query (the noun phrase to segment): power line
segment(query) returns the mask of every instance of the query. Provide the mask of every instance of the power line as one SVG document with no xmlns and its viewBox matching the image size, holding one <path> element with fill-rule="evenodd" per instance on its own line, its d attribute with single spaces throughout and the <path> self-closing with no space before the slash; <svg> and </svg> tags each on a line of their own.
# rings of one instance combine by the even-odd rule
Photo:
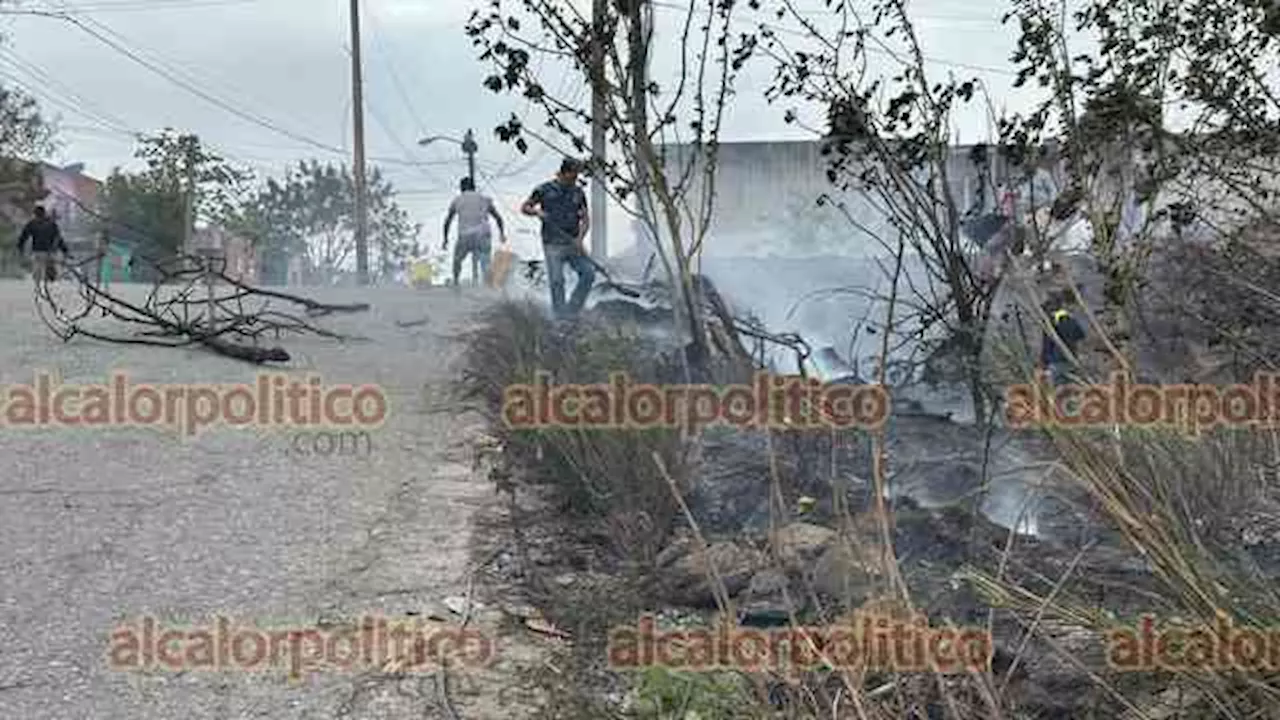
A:
<svg viewBox="0 0 1280 720">
<path fill-rule="evenodd" d="M 922 56 L 925 62 L 937 65 L 952 67 L 1013 77 L 1017 77 L 1017 73 L 1006 69 L 972 64 L 937 58 L 929 56 Z M 773 32 L 791 35 L 809 39 L 814 39 L 813 33 L 778 26 L 764 22 L 758 22 L 754 26 L 760 29 L 765 29 Z M 650 0 L 651 4 L 657 7 L 679 10 L 688 13 L 690 8 L 673 3 L 656 0 Z M 865 52 L 898 59 L 897 54 L 888 49 L 864 48 Z M 740 24 L 753 22 L 740 16 L 731 18 L 731 22 Z"/>
<path fill-rule="evenodd" d="M 225 102 L 242 107 L 250 107 L 263 104 L 260 98 L 253 98 L 246 94 L 240 95 L 240 102 L 234 102 L 237 92 L 242 92 L 245 84 L 240 79 L 230 82 L 207 69 L 202 69 L 190 63 L 158 52 L 153 48 L 149 48 L 125 36 L 108 25 L 89 16 L 85 15 L 85 20 L 101 31 L 113 37 L 122 44 L 132 47 L 138 54 L 147 56 L 153 61 L 166 67 L 192 85 L 203 87 L 212 91 L 216 90 L 218 94 Z M 287 118 L 296 125 L 301 119 L 297 116 L 286 112 Z M 57 0 L 63 8 L 80 7 L 71 5 L 67 0 Z M 264 113 L 256 113 L 261 117 L 265 117 Z M 306 125 L 306 120 L 301 120 L 302 125 Z M 84 14 L 78 10 L 76 14 Z"/>
<path fill-rule="evenodd" d="M 234 154 L 226 151 L 225 146 L 215 147 L 209 145 L 202 140 L 202 144 L 229 160 L 243 166 L 252 167 L 260 171 L 267 167 L 271 168 L 273 174 L 283 167 L 292 165 L 292 161 L 244 152 L 240 147 L 234 147 Z M 135 131 L 119 131 L 104 127 L 70 125 L 66 124 L 59 124 L 59 131 L 105 137 L 118 138 L 123 142 L 127 136 L 134 143 L 145 134 Z"/>
<path fill-rule="evenodd" d="M 142 57 L 124 44 L 109 37 L 105 33 L 119 35 L 100 23 L 89 20 L 107 32 L 100 32 L 81 19 L 69 13 L 33 10 L 0 10 L 0 15 L 25 15 L 59 19 L 71 23 L 100 42 L 175 85 L 221 109 L 252 124 L 316 149 L 346 157 L 347 152 L 334 146 L 294 132 L 271 121 L 239 108 L 198 87 L 194 84 Z M 422 163 L 389 158 L 371 158 L 379 162 L 414 166 Z"/>
<path fill-rule="evenodd" d="M 184 80 L 195 87 L 199 82 L 207 85 L 211 84 L 208 77 L 201 78 L 197 72 L 188 64 L 170 57 L 165 56 L 153 50 L 148 50 L 135 41 L 131 40 L 109 26 L 86 15 L 84 19 L 104 33 L 112 36 L 121 44 L 127 46 L 133 46 L 139 55 L 146 49 L 154 61 L 158 61 L 168 66 L 186 67 L 188 73 Z M 57 0 L 61 9 L 82 14 L 87 9 L 85 5 L 73 4 L 66 0 Z M 180 1 L 186 6 L 192 6 L 192 0 L 145 0 L 149 3 L 165 2 L 176 6 Z M 222 153 L 230 159 L 240 161 L 244 156 L 234 156 L 228 153 Z M 277 167 L 285 163 L 279 160 L 269 160 Z M 275 148 L 279 146 L 273 144 L 260 146 Z M 135 130 L 134 135 L 139 136 L 143 134 Z M 173 74 L 181 76 L 176 69 Z M 205 141 L 206 146 L 210 145 Z"/>
<path fill-rule="evenodd" d="M 33 11 L 0 11 L 0 14 L 25 14 L 62 19 L 71 23 L 99 41 L 138 64 L 192 94 L 248 122 L 299 142 L 330 152 L 344 154 L 340 149 L 298 134 L 233 106 L 217 97 L 185 81 L 168 70 L 158 66 L 142 57 L 130 49 L 92 28 L 82 20 L 64 12 Z"/>
<path fill-rule="evenodd" d="M 431 135 L 426 124 L 418 113 L 415 106 L 411 101 L 399 74 L 396 70 L 391 45 L 374 13 L 370 13 L 371 26 L 376 39 L 380 40 L 385 50 L 382 55 L 392 82 L 402 102 L 415 122 L 418 132 L 424 137 Z M 507 172 L 512 164 L 522 156 L 513 153 L 508 160 L 489 173 L 479 172 L 480 180 L 492 189 L 492 180 L 509 175 L 521 174 L 542 158 L 536 158 L 515 171 Z M 566 90 L 570 76 L 562 77 L 561 95 Z M 547 56 L 541 55 L 538 61 L 538 70 L 540 71 Z M 580 97 L 584 86 L 578 85 L 577 90 Z"/>
<path fill-rule="evenodd" d="M 376 19 L 376 13 L 366 13 L 376 40 L 381 40 L 385 51 L 381 55 L 386 66 L 394 87 L 397 91 L 401 100 L 416 124 L 418 132 L 425 138 L 428 134 L 425 124 L 422 120 L 404 87 L 396 70 L 391 55 L 390 43 L 386 39 L 381 30 L 380 22 Z"/>
<path fill-rule="evenodd" d="M 86 4 L 70 3 L 63 2 L 63 6 L 71 12 L 94 12 L 98 13 L 111 12 L 130 12 L 148 10 L 179 10 L 226 7 L 228 6 L 257 4 L 262 0 L 123 0 L 119 2 L 90 2 Z"/>
<path fill-rule="evenodd" d="M 19 71 L 36 79 L 36 84 L 28 85 L 13 78 L 7 78 L 13 84 L 33 96 L 61 109 L 88 120 L 94 127 L 90 128 L 80 127 L 81 131 L 87 130 L 96 134 L 129 139 L 130 144 L 134 145 L 149 134 L 102 110 L 35 64 L 25 60 L 12 50 L 0 48 L 0 60 L 6 60 Z M 205 146 L 242 165 L 251 166 L 257 163 L 271 163 L 279 165 L 279 161 L 241 153 L 231 154 L 202 141 Z M 59 129 L 78 130 L 75 126 L 59 125 Z M 52 90 L 61 90 L 61 94 Z"/>
<path fill-rule="evenodd" d="M 415 154 L 399 137 L 391 128 L 385 117 L 381 114 L 369 99 L 365 97 L 365 104 L 376 122 L 387 136 L 406 156 L 412 158 Z M 432 182 L 441 182 L 440 178 L 427 170 L 424 163 L 418 162 L 407 162 L 411 166 Z M 343 46 L 349 57 L 351 51 L 349 46 Z"/>
<path fill-rule="evenodd" d="M 6 48 L 0 48 L 0 60 L 5 60 L 18 71 L 35 79 L 35 85 L 27 86 L 10 77 L 10 81 L 19 86 L 31 95 L 44 98 L 49 102 L 91 121 L 116 130 L 134 134 L 127 123 L 101 110 L 34 64 L 24 60 L 14 52 Z M 62 94 L 69 97 L 69 102 L 48 89 L 60 90 Z"/>
</svg>

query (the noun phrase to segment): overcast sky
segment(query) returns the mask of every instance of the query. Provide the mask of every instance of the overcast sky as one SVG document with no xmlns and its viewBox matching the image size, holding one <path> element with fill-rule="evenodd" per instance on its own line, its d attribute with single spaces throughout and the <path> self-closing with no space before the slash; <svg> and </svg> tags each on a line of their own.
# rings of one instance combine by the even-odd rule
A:
<svg viewBox="0 0 1280 720">
<path fill-rule="evenodd" d="M 131 165 L 132 132 L 151 132 L 167 126 L 195 133 L 228 158 L 268 174 L 302 158 L 344 160 L 351 143 L 348 1 L 344 0 L 22 0 L 23 8 L 75 12 L 88 30 L 61 19 L 5 16 L 0 21 L 10 40 L 0 52 L 0 78 L 32 91 L 61 122 L 64 147 L 56 162 L 85 162 L 89 173 L 102 178 L 115 165 Z M 488 0 L 363 0 L 367 147 L 402 193 L 401 202 L 425 227 L 423 238 L 438 241 L 440 213 L 466 168 L 457 147 L 444 142 L 418 149 L 416 140 L 425 135 L 461 135 L 469 126 L 477 129 L 481 177 L 511 212 L 529 186 L 554 172 L 556 155 L 537 149 L 524 158 L 492 137 L 489 130 L 510 112 L 527 113 L 526 107 L 480 87 L 488 71 L 462 30 L 472 9 Z M 1001 0 L 917 0 L 912 6 L 933 71 L 981 76 L 998 98 L 1007 98 L 1012 31 L 998 21 L 1007 4 Z M 759 97 L 773 71 L 762 62 L 741 83 L 727 118 L 726 139 L 759 140 L 804 137 L 782 123 L 782 107 L 770 107 Z M 656 1 L 660 31 L 674 37 L 672 23 L 682 17 L 680 0 Z M 962 139 L 973 141 L 985 132 L 985 121 L 976 111 L 957 120 Z M 626 244 L 626 225 L 613 217 L 614 247 Z M 657 58 L 654 76 L 669 72 L 672 58 Z M 550 77 L 547 86 L 577 88 L 581 83 Z M 168 78 L 129 57 L 129 53 L 170 74 Z M 252 123 L 198 93 L 262 122 Z M 821 1 L 812 0 L 813 17 L 821 20 Z M 749 32 L 756 22 L 744 18 L 739 29 Z"/>
</svg>

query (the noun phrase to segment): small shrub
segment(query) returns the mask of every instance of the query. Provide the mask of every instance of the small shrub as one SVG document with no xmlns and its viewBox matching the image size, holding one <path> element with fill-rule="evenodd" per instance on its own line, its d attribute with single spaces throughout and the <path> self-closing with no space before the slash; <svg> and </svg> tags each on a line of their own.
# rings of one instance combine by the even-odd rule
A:
<svg viewBox="0 0 1280 720">
<path fill-rule="evenodd" d="M 631 696 L 631 710 L 636 720 L 740 720 L 751 717 L 751 699 L 740 677 L 731 673 L 675 672 L 659 667 L 647 669 L 641 674 Z"/>
<path fill-rule="evenodd" d="M 669 483 L 652 460 L 655 451 L 683 491 L 686 475 L 686 444 L 677 429 L 660 428 L 649 430 L 561 427 L 514 429 L 507 426 L 502 415 L 504 390 L 513 385 L 535 383 L 538 373 L 549 373 L 553 384 L 607 383 L 611 373 L 624 372 L 635 382 L 659 382 L 673 375 L 673 368 L 656 347 L 642 338 L 614 329 L 584 323 L 572 337 L 557 336 L 549 319 L 533 304 L 510 302 L 495 307 L 483 316 L 481 328 L 468 335 L 462 391 L 466 397 L 478 403 L 505 445 L 509 459 L 526 467 L 528 479 L 553 486 L 566 513 L 604 525 L 620 557 L 646 565 L 666 541 L 679 511 Z"/>
</svg>

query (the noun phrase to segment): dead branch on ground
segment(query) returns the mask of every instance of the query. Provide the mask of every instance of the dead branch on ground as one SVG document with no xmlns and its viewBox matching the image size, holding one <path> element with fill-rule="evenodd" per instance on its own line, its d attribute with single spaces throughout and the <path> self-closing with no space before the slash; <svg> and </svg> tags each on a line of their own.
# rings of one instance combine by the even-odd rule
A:
<svg viewBox="0 0 1280 720">
<path fill-rule="evenodd" d="M 65 280 L 36 284 L 36 311 L 51 331 L 65 342 L 79 335 L 108 343 L 148 345 L 173 348 L 200 345 L 221 355 L 258 364 L 290 361 L 291 355 L 280 345 L 264 346 L 264 338 L 278 339 L 287 334 L 318 336 L 342 341 L 361 338 L 343 335 L 314 325 L 309 319 L 334 314 L 369 310 L 369 304 L 329 304 L 282 292 L 257 288 L 227 275 L 224 262 L 193 256 L 180 256 L 161 262 L 142 259 L 155 269 L 158 277 L 142 302 L 133 302 L 100 286 L 89 274 L 102 258 L 95 256 L 62 265 Z M 89 327 L 88 321 L 96 311 L 98 316 L 137 328 L 132 335 Z M 283 301 L 302 308 L 300 315 L 271 306 L 271 301 Z"/>
</svg>

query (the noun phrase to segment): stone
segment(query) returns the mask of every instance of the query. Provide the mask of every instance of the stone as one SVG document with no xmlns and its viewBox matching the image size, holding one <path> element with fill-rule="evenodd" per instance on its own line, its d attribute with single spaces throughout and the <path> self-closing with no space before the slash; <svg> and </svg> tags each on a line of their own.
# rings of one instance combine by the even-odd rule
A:
<svg viewBox="0 0 1280 720">
<path fill-rule="evenodd" d="M 843 542 L 833 542 L 824 549 L 822 553 L 805 574 L 815 592 L 820 595 L 840 601 L 848 601 L 852 607 L 859 607 L 866 599 L 872 576 L 862 555 L 857 548 Z"/>
<path fill-rule="evenodd" d="M 678 559 L 686 555 L 694 549 L 695 545 L 694 539 L 686 533 L 678 535 L 671 540 L 655 557 L 655 564 L 658 568 L 669 566 Z"/>
<path fill-rule="evenodd" d="M 739 623 L 746 626 L 763 627 L 773 627 L 789 624 L 793 610 L 798 615 L 801 607 L 790 607 L 787 592 L 790 588 L 790 602 L 802 605 L 804 594 L 791 587 L 790 580 L 785 572 L 774 568 L 768 568 L 755 573 L 738 601 Z"/>
<path fill-rule="evenodd" d="M 775 555 L 786 567 L 798 569 L 811 565 L 837 536 L 835 531 L 819 525 L 805 522 L 794 522 L 779 529 L 773 539 L 773 548 Z"/>
<path fill-rule="evenodd" d="M 502 611 L 509 616 L 525 620 L 532 618 L 538 618 L 542 616 L 541 612 L 535 607 L 526 603 L 517 603 L 513 602 L 503 604 Z"/>
<path fill-rule="evenodd" d="M 451 612 L 458 615 L 464 615 L 467 610 L 468 602 L 466 598 L 455 596 L 451 596 L 443 599 L 442 604 Z M 479 606 L 473 603 L 473 607 Z"/>
<path fill-rule="evenodd" d="M 662 571 L 661 583 L 665 586 L 666 593 L 675 603 L 697 607 L 716 607 L 712 567 L 723 583 L 728 594 L 734 596 L 746 588 L 752 577 L 762 564 L 760 554 L 756 551 L 739 543 L 730 541 L 713 542 L 705 551 L 698 548 L 679 558 Z"/>
</svg>

